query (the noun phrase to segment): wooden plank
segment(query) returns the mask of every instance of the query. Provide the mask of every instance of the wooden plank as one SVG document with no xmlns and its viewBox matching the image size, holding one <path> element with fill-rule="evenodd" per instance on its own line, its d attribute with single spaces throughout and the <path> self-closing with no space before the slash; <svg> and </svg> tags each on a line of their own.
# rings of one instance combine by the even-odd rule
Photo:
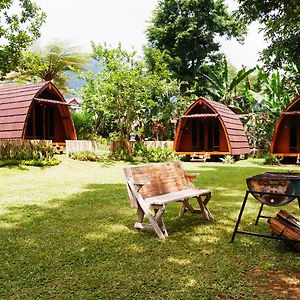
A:
<svg viewBox="0 0 300 300">
<path fill-rule="evenodd" d="M 233 135 L 229 136 L 229 139 L 231 143 L 234 142 L 243 142 L 248 143 L 248 140 L 246 136 L 245 135 L 243 136 L 236 135 Z"/>
<path fill-rule="evenodd" d="M 146 202 L 152 205 L 153 204 L 165 204 L 167 203 L 179 201 L 188 198 L 196 197 L 201 195 L 205 195 L 212 192 L 209 191 L 211 190 L 203 189 L 191 188 L 184 190 L 175 192 L 156 196 L 148 198 L 145 199 Z"/>
</svg>

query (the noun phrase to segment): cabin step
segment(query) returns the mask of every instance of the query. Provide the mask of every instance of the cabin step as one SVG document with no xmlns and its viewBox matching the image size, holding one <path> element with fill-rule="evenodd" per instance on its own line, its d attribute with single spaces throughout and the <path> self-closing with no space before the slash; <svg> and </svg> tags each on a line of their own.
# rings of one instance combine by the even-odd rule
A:
<svg viewBox="0 0 300 300">
<path fill-rule="evenodd" d="M 207 159 L 209 159 L 209 155 L 206 153 L 204 154 L 194 154 L 191 156 L 191 160 L 189 161 L 196 162 L 206 162 Z"/>
<path fill-rule="evenodd" d="M 52 142 L 52 145 L 54 149 L 55 154 L 63 154 L 65 151 L 66 146 L 65 145 L 67 144 L 60 142 Z"/>
</svg>

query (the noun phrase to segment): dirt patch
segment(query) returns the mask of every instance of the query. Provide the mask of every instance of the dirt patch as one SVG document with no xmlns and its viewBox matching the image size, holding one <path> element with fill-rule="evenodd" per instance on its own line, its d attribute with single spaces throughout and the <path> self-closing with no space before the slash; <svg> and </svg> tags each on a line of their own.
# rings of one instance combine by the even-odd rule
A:
<svg viewBox="0 0 300 300">
<path fill-rule="evenodd" d="M 300 300 L 300 272 L 289 273 L 285 273 L 277 271 L 263 271 L 259 269 L 255 269 L 247 274 L 246 278 L 252 281 L 256 282 L 257 293 L 262 296 L 264 295 L 269 296 L 273 295 L 275 299 L 279 299 Z"/>
</svg>

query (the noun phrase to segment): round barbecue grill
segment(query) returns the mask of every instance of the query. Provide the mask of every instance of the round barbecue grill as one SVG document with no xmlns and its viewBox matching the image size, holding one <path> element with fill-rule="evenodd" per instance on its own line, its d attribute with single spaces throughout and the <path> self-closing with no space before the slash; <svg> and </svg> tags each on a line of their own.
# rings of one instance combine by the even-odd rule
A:
<svg viewBox="0 0 300 300">
<path fill-rule="evenodd" d="M 271 206 L 282 206 L 292 202 L 295 198 L 300 196 L 300 173 L 286 173 L 266 172 L 246 179 L 247 184 L 249 191 L 254 197 L 256 199 L 263 204 Z"/>
</svg>

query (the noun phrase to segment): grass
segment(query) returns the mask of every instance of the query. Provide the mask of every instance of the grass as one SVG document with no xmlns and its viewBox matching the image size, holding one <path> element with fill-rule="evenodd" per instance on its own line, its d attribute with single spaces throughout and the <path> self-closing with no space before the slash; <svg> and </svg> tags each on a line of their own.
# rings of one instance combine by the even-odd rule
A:
<svg viewBox="0 0 300 300">
<path fill-rule="evenodd" d="M 170 204 L 165 215 L 165 221 L 170 237 L 164 241 L 157 240 L 153 232 L 136 232 L 133 227 L 136 212 L 130 208 L 121 168 L 129 164 L 120 162 L 105 162 L 101 163 L 77 161 L 62 157 L 62 164 L 49 168 L 27 167 L 8 167 L 0 169 L 0 283 L 0 299 L 278 299 L 278 293 L 269 288 L 268 275 L 272 271 L 299 279 L 300 255 L 280 241 L 237 235 L 234 244 L 229 243 L 237 216 L 244 196 L 246 177 L 269 170 L 300 170 L 296 167 L 265 167 L 260 160 L 241 161 L 233 165 L 210 163 L 184 163 L 184 168 L 188 171 L 200 173 L 195 182 L 199 186 L 212 189 L 213 195 L 209 207 L 216 220 L 212 222 L 206 222 L 198 216 L 187 215 L 178 219 L 179 204 Z M 253 225 L 259 204 L 255 199 L 249 199 L 240 228 L 265 232 L 269 232 L 263 219 L 257 227 Z M 295 200 L 286 209 L 299 217 L 299 210 Z M 269 208 L 266 213 L 275 215 L 279 208 Z M 259 277 L 251 276 L 258 271 Z"/>
</svg>

